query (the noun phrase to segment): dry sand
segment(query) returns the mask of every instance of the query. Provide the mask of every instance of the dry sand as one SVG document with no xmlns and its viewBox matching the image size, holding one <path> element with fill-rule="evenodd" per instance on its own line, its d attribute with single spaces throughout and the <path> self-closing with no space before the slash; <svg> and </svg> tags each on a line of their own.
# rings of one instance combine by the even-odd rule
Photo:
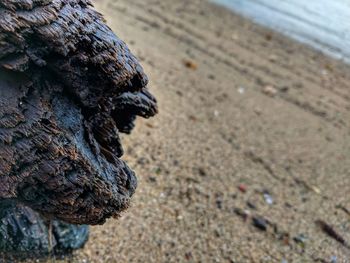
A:
<svg viewBox="0 0 350 263">
<path fill-rule="evenodd" d="M 150 79 L 150 88 L 159 100 L 160 114 L 152 120 L 139 120 L 133 135 L 123 137 L 126 150 L 125 158 L 139 176 L 139 187 L 132 206 L 119 221 L 111 220 L 106 225 L 92 228 L 90 243 L 66 262 L 285 262 L 331 262 L 331 256 L 337 256 L 339 262 L 349 262 L 350 250 L 325 233 L 315 222 L 321 219 L 333 227 L 350 244 L 350 74 L 349 67 L 328 58 L 310 49 L 254 24 L 224 9 L 199 0 L 96 0 L 96 8 L 105 15 L 109 24 L 140 59 Z M 255 215 L 268 219 L 267 232 L 253 226 L 251 220 Z M 304 244 L 295 242 L 293 238 L 305 235 Z M 270 205 L 263 196 L 268 191 L 273 201 Z M 246 219 L 236 214 L 240 209 L 249 215 Z M 246 189 L 245 193 L 239 190 L 239 186 Z"/>
</svg>

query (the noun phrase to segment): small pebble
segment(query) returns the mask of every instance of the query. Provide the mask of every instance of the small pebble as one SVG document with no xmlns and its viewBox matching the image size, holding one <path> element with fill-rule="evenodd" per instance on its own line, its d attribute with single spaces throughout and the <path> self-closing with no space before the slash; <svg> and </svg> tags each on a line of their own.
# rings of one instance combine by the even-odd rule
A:
<svg viewBox="0 0 350 263">
<path fill-rule="evenodd" d="M 332 256 L 330 262 L 333 263 L 337 263 L 337 256 Z"/>
<path fill-rule="evenodd" d="M 259 229 L 263 231 L 267 231 L 268 222 L 264 218 L 260 217 L 253 217 L 253 226 L 254 226 Z"/>
<path fill-rule="evenodd" d="M 256 210 L 257 208 L 255 204 L 249 201 L 248 200 L 247 205 L 250 209 Z"/>
<path fill-rule="evenodd" d="M 190 60 L 184 60 L 183 62 L 186 67 L 193 70 L 197 70 L 198 66 L 196 63 Z"/>
<path fill-rule="evenodd" d="M 245 221 L 248 219 L 249 215 L 249 211 L 240 209 L 241 208 L 234 208 L 234 213 L 239 216 Z"/>
<path fill-rule="evenodd" d="M 221 199 L 217 199 L 216 201 L 216 205 L 218 209 L 222 209 L 223 205 L 221 204 L 223 203 Z"/>
<path fill-rule="evenodd" d="M 264 87 L 262 91 L 263 91 L 263 93 L 271 97 L 272 97 L 276 96 L 278 91 L 277 91 L 276 87 L 275 89 L 272 85 L 268 85 Z"/>
<path fill-rule="evenodd" d="M 148 179 L 148 181 L 153 183 L 157 182 L 157 178 L 152 176 L 151 175 Z"/>
<path fill-rule="evenodd" d="M 321 190 L 317 187 L 316 186 L 312 186 L 310 187 L 312 191 L 313 191 L 317 194 L 321 194 Z"/>
<path fill-rule="evenodd" d="M 305 246 L 307 239 L 307 237 L 303 234 L 301 234 L 293 238 L 293 239 L 296 243 L 301 245 L 304 246 Z"/>
<path fill-rule="evenodd" d="M 202 168 L 198 168 L 198 172 L 201 177 L 203 177 L 207 176 L 207 175 L 206 171 Z"/>
<path fill-rule="evenodd" d="M 264 193 L 264 197 L 265 201 L 268 205 L 273 205 L 274 201 L 271 195 L 267 193 Z"/>
<path fill-rule="evenodd" d="M 246 185 L 242 184 L 241 183 L 238 187 L 239 191 L 243 193 L 246 193 L 247 189 Z"/>
<path fill-rule="evenodd" d="M 241 86 L 238 88 L 238 92 L 241 94 L 244 94 L 245 92 L 245 88 Z"/>
</svg>

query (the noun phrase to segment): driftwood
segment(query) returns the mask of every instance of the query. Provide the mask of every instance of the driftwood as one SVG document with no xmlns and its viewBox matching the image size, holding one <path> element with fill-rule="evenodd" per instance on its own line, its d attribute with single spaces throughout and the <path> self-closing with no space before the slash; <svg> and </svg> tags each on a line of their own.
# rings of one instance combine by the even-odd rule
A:
<svg viewBox="0 0 350 263">
<path fill-rule="evenodd" d="M 117 38 L 106 24 L 102 16 L 93 9 L 89 0 L 1 0 L 0 5 L 0 203 L 7 202 L 24 205 L 37 212 L 44 218 L 60 220 L 72 224 L 103 224 L 108 217 L 118 217 L 123 210 L 127 208 L 137 185 L 136 174 L 119 158 L 124 154 L 118 132 L 128 133 L 133 129 L 136 116 L 148 118 L 158 113 L 156 101 L 146 88 L 148 80 L 141 67 L 124 42 Z"/>
<path fill-rule="evenodd" d="M 38 214 L 29 208 L 16 202 L 11 201 L 0 203 L 0 251 L 5 252 L 8 259 L 15 256 L 16 259 L 23 258 L 38 258 L 54 254 L 59 255 L 66 254 L 74 250 L 82 247 L 88 239 L 89 233 L 88 225 L 75 225 L 56 220 L 49 221 Z"/>
</svg>

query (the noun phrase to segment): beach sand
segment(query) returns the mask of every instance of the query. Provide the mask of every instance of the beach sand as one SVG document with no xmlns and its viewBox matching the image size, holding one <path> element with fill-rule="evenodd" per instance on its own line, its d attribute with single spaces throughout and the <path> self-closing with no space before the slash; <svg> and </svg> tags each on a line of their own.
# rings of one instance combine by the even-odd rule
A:
<svg viewBox="0 0 350 263">
<path fill-rule="evenodd" d="M 66 262 L 286 262 L 330 262 L 336 255 L 339 262 L 349 262 L 350 251 L 346 244 L 341 244 L 340 236 L 350 243 L 350 72 L 349 67 L 269 30 L 265 29 L 222 8 L 200 0 L 100 0 L 95 3 L 98 10 L 104 14 L 109 25 L 129 46 L 139 59 L 150 79 L 150 88 L 159 100 L 160 115 L 150 120 L 138 120 L 133 135 L 123 137 L 126 152 L 124 158 L 138 175 L 139 186 L 131 207 L 119 220 L 110 220 L 105 226 L 92 227 L 90 242 Z M 316 220 L 322 220 L 339 234 L 337 242 L 332 233 L 322 230 Z M 267 222 L 258 222 L 260 229 L 252 224 L 253 217 L 262 217 Z"/>
</svg>

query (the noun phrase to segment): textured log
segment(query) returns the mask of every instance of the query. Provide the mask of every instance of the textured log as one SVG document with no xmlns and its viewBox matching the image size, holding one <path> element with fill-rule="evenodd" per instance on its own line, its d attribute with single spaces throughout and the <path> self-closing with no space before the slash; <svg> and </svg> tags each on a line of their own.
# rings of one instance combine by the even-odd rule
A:
<svg viewBox="0 0 350 263">
<path fill-rule="evenodd" d="M 26 258 L 30 257 L 34 258 L 38 258 L 52 254 L 60 255 L 82 247 L 88 239 L 88 226 L 84 225 L 81 226 L 68 224 L 60 221 L 50 221 L 45 220 L 38 214 L 29 208 L 14 202 L 3 202 L 0 206 L 0 251 L 4 251 L 9 252 L 6 254 L 16 255 L 16 258 Z"/>
<path fill-rule="evenodd" d="M 102 16 L 94 10 L 89 0 L 1 0 L 0 5 L 0 202 L 15 202 L 29 207 L 49 219 L 56 219 L 73 224 L 103 224 L 108 217 L 118 217 L 123 210 L 127 208 L 138 183 L 133 171 L 119 158 L 124 154 L 118 132 L 129 133 L 133 127 L 136 116 L 148 118 L 157 113 L 156 99 L 147 91 L 148 80 L 141 67 L 124 42 L 117 38 L 104 21 Z"/>
</svg>

